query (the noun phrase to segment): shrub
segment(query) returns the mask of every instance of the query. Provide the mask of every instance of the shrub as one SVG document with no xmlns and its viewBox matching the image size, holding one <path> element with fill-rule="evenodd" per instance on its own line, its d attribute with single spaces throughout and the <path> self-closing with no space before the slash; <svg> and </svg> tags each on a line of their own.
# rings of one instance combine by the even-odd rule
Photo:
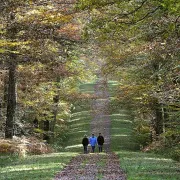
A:
<svg viewBox="0 0 180 180">
<path fill-rule="evenodd" d="M 0 153 L 13 153 L 15 149 L 14 147 L 13 149 L 13 144 L 11 144 L 4 142 L 5 143 L 1 143 L 0 146 Z"/>
<path fill-rule="evenodd" d="M 175 130 L 167 129 L 166 128 L 166 132 L 160 135 L 164 138 L 165 138 L 165 146 L 168 147 L 172 147 L 177 145 L 180 140 L 180 132 L 176 130 L 175 132 Z"/>
<path fill-rule="evenodd" d="M 0 142 L 0 153 L 3 154 L 18 154 L 19 157 L 24 157 L 27 153 L 30 154 L 40 154 L 49 153 L 53 152 L 53 149 L 48 145 L 34 137 L 26 138 L 27 137 L 21 138 L 17 138 L 17 137 L 11 140 L 1 139 Z"/>
<path fill-rule="evenodd" d="M 171 158 L 177 161 L 180 161 L 180 149 L 178 147 L 174 148 L 171 152 Z"/>
<path fill-rule="evenodd" d="M 53 150 L 48 144 L 41 141 L 34 137 L 31 137 L 27 139 L 28 143 L 26 146 L 27 148 L 27 153 L 30 154 L 44 154 L 53 152 Z"/>
<path fill-rule="evenodd" d="M 146 145 L 150 144 L 151 140 L 150 135 L 150 128 L 147 122 L 140 120 L 136 120 L 134 123 L 135 128 L 134 129 L 133 136 L 135 139 L 135 140 L 140 146 L 141 147 L 148 146 Z"/>
<path fill-rule="evenodd" d="M 17 147 L 17 143 L 10 140 L 2 140 L 4 139 L 0 140 L 0 153 L 6 153 L 4 154 L 9 153 L 7 154 L 11 153 L 10 154 L 17 152 L 17 148 L 15 147 Z"/>
<path fill-rule="evenodd" d="M 137 136 L 137 134 L 134 136 L 136 140 L 135 140 L 140 146 L 141 147 L 142 146 L 143 147 L 147 146 L 150 142 L 150 134 L 149 133 L 145 133 L 143 134 L 138 134 Z"/>
</svg>

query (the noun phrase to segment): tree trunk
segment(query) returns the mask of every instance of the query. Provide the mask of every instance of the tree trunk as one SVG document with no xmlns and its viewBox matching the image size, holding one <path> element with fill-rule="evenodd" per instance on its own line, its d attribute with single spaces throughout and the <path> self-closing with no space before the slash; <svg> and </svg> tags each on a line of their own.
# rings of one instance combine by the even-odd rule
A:
<svg viewBox="0 0 180 180">
<path fill-rule="evenodd" d="M 3 103 L 3 108 L 7 108 L 7 102 L 8 88 L 8 75 L 6 75 L 4 79 L 4 90 Z"/>
<path fill-rule="evenodd" d="M 158 138 L 161 133 L 162 135 L 163 131 L 164 121 L 163 123 L 164 118 L 163 120 L 162 105 L 158 103 L 156 105 L 155 114 L 156 112 L 155 125 L 155 129 L 157 137 Z"/>
<path fill-rule="evenodd" d="M 11 64 L 10 62 L 9 69 L 9 77 L 8 88 L 7 105 L 7 114 L 6 119 L 5 134 L 5 138 L 12 138 L 13 136 L 14 131 L 13 128 L 14 123 L 14 119 L 16 104 L 16 86 L 15 88 L 16 82 L 16 64 L 12 62 Z M 11 55 L 14 56 L 16 55 Z"/>
<path fill-rule="evenodd" d="M 3 103 L 1 96 L 0 99 L 0 119 L 2 119 L 3 115 L 2 110 L 3 108 L 2 103 L 3 105 L 2 101 Z"/>
<path fill-rule="evenodd" d="M 55 97 L 53 98 L 54 104 L 54 109 L 53 113 L 54 117 L 52 123 L 51 130 L 52 134 L 51 138 L 51 142 L 54 142 L 55 127 L 57 120 L 58 108 L 58 104 L 60 99 L 59 94 L 60 86 L 59 85 L 60 81 L 60 77 L 57 77 L 57 81 L 56 79 L 57 85 L 57 93 Z"/>
<path fill-rule="evenodd" d="M 166 111 L 164 107 L 162 107 L 162 120 L 163 128 L 162 126 L 163 132 L 164 134 L 166 130 L 165 127 L 165 119 L 166 115 L 165 117 L 165 111 Z"/>
<path fill-rule="evenodd" d="M 12 46 L 10 49 L 8 65 L 9 71 L 8 87 L 7 100 L 7 113 L 6 117 L 5 134 L 5 138 L 12 138 L 14 133 L 14 129 L 13 128 L 14 124 L 14 120 L 16 105 L 16 74 L 17 58 L 17 54 L 14 52 L 17 50 L 16 47 Z M 12 42 L 16 41 L 16 37 L 18 30 L 15 19 L 16 16 L 15 13 L 11 12 L 10 14 L 9 12 L 7 31 L 7 38 L 11 40 L 11 42 Z"/>
</svg>

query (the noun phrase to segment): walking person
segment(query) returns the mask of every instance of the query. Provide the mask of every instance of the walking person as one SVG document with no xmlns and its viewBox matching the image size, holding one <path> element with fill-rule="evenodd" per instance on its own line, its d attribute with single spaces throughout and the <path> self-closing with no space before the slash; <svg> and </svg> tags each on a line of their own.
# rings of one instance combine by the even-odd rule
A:
<svg viewBox="0 0 180 180">
<path fill-rule="evenodd" d="M 97 138 L 96 135 L 95 137 L 93 133 L 92 135 L 89 139 L 89 143 L 90 143 L 92 149 L 92 153 L 94 153 L 96 144 L 97 144 Z"/>
<path fill-rule="evenodd" d="M 87 154 L 87 149 L 89 142 L 88 137 L 87 139 L 87 135 L 84 135 L 84 137 L 82 141 L 82 142 L 84 149 L 84 154 Z"/>
<path fill-rule="evenodd" d="M 104 142 L 104 138 L 101 134 L 100 132 L 99 135 L 97 139 L 99 149 L 99 153 L 102 152 Z"/>
</svg>

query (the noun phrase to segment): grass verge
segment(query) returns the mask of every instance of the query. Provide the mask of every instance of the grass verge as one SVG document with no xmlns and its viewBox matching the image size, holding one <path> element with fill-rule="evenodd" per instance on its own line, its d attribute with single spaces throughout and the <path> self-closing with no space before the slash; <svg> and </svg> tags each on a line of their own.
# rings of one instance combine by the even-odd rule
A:
<svg viewBox="0 0 180 180">
<path fill-rule="evenodd" d="M 70 152 L 83 152 L 83 148 L 81 142 L 82 144 L 82 139 L 86 133 L 88 136 L 90 131 L 90 126 L 91 116 L 89 111 L 81 111 L 83 112 L 79 112 L 73 113 L 73 115 L 69 123 L 70 125 L 70 131 L 68 135 L 68 143 L 67 141 L 65 151 Z"/>
<path fill-rule="evenodd" d="M 116 152 L 120 159 L 120 164 L 121 166 L 124 170 L 127 175 L 128 180 L 179 180 L 180 174 L 180 163 L 176 162 L 171 159 L 165 158 L 163 156 L 151 153 L 145 153 L 138 151 L 137 150 L 138 146 L 134 141 L 132 135 L 132 124 L 128 111 L 122 110 L 121 109 L 118 113 L 114 114 L 111 115 L 112 126 L 111 131 L 111 150 Z"/>
<path fill-rule="evenodd" d="M 19 159 L 13 156 L 1 156 L 0 159 L 0 180 L 20 180 L 22 179 L 27 180 L 31 179 L 36 180 L 48 180 L 53 179 L 58 172 L 71 160 L 71 158 L 77 155 L 77 153 L 69 153 L 65 152 L 63 153 L 54 153 L 50 154 L 40 155 L 27 156 L 27 157 L 23 159 Z"/>
</svg>

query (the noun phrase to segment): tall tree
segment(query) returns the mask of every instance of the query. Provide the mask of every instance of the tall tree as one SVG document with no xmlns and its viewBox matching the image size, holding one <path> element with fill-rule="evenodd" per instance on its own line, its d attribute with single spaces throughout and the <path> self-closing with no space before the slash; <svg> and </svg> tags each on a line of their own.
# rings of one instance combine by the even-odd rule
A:
<svg viewBox="0 0 180 180">
<path fill-rule="evenodd" d="M 60 2 L 52 1 L 49 2 L 45 1 L 32 1 L 24 0 L 20 1 L 14 0 L 10 0 L 6 1 L 0 1 L 1 9 L 1 16 L 2 24 L 1 28 L 2 34 L 1 53 L 3 53 L 4 59 L 1 61 L 8 67 L 9 73 L 8 90 L 7 97 L 7 112 L 6 125 L 5 138 L 12 138 L 13 134 L 13 130 L 14 120 L 16 105 L 16 69 L 19 64 L 30 63 L 34 61 L 40 61 L 44 63 L 51 61 L 58 61 L 61 59 L 58 57 L 64 57 L 63 52 L 66 52 L 70 45 L 65 41 L 72 40 L 67 36 L 65 37 L 60 35 L 58 31 L 60 28 L 73 19 L 73 14 L 72 7 L 75 2 L 73 1 L 68 1 L 68 3 L 64 1 Z M 59 53 L 58 44 L 62 44 L 63 47 L 60 56 Z M 9 60 L 6 60 L 8 56 Z"/>
<path fill-rule="evenodd" d="M 8 83 L 8 90 L 7 95 L 8 93 L 7 100 L 7 114 L 6 119 L 5 134 L 5 138 L 12 138 L 13 134 L 14 124 L 14 119 L 16 104 L 16 73 L 17 59 L 16 48 L 14 47 L 13 46 L 10 50 L 8 59 L 9 75 L 8 73 L 9 78 Z M 15 20 L 15 14 L 13 13 L 9 13 L 7 29 L 7 38 L 10 39 L 10 40 L 12 44 L 15 40 L 16 41 L 17 30 L 17 26 Z"/>
</svg>

